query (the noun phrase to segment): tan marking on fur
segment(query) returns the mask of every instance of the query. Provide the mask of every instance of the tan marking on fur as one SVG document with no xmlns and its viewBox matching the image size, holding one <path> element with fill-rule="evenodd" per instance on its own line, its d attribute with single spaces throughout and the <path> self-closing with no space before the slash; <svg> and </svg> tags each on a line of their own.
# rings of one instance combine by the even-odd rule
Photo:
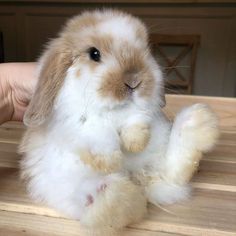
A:
<svg viewBox="0 0 236 236">
<path fill-rule="evenodd" d="M 50 114 L 56 97 L 64 82 L 67 70 L 72 63 L 72 57 L 65 45 L 58 40 L 52 42 L 49 50 L 46 54 L 44 60 L 37 85 L 36 90 L 30 103 L 25 114 L 24 119 L 25 124 L 31 126 L 37 126 L 43 123 Z"/>
<path fill-rule="evenodd" d="M 130 152 L 137 153 L 143 151 L 147 145 L 150 139 L 150 128 L 148 125 L 144 124 L 139 124 L 123 129 L 121 132 L 121 138 L 122 144 L 125 149 Z"/>
<path fill-rule="evenodd" d="M 99 93 L 101 97 L 111 97 L 116 100 L 120 101 L 126 98 L 129 94 L 128 88 L 125 85 L 122 79 L 122 73 L 120 69 L 119 68 L 115 69 L 115 68 L 109 71 L 103 76 L 103 80 L 101 85 L 99 89 L 98 88 L 98 93 Z"/>
<path fill-rule="evenodd" d="M 120 169 L 121 165 L 121 158 L 122 160 L 121 152 L 117 151 L 114 152 L 111 156 L 101 155 L 95 155 L 90 152 L 86 150 L 79 150 L 79 155 L 81 160 L 86 164 L 92 167 L 94 170 L 106 173 L 111 173 Z"/>
</svg>

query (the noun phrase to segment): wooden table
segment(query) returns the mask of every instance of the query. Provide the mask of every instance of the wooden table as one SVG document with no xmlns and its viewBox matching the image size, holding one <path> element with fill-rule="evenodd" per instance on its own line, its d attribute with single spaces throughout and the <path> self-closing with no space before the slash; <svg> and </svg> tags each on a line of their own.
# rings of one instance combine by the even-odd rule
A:
<svg viewBox="0 0 236 236">
<path fill-rule="evenodd" d="M 204 102 L 210 104 L 219 116 L 222 134 L 217 146 L 212 152 L 205 155 L 201 163 L 199 172 L 195 176 L 192 181 L 194 189 L 193 195 L 191 199 L 182 203 L 166 207 L 165 210 L 150 205 L 148 214 L 144 220 L 138 224 L 129 226 L 123 235 L 130 236 L 174 236 L 178 235 L 207 236 L 231 236 L 236 235 L 236 99 L 224 98 L 215 98 L 168 95 L 167 100 L 168 105 L 165 109 L 167 115 L 173 118 L 174 114 L 183 106 L 197 102 Z M 34 203 L 26 196 L 24 185 L 19 181 L 18 174 L 18 161 L 21 157 L 16 154 L 17 146 L 24 130 L 22 123 L 11 122 L 0 126 L 0 236 L 37 236 L 42 235 L 49 236 L 64 236 L 81 235 L 79 222 L 65 218 L 53 210 L 46 207 Z"/>
</svg>

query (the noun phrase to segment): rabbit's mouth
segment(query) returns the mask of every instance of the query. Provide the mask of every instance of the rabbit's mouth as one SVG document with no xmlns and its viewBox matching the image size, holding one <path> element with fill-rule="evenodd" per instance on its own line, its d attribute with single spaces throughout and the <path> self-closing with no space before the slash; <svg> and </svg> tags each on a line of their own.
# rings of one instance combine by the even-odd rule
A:
<svg viewBox="0 0 236 236">
<path fill-rule="evenodd" d="M 136 84 L 132 86 L 131 86 L 127 84 L 124 85 L 127 87 L 127 88 L 129 96 L 132 96 L 135 91 L 140 87 L 142 82 L 140 82 Z"/>
</svg>

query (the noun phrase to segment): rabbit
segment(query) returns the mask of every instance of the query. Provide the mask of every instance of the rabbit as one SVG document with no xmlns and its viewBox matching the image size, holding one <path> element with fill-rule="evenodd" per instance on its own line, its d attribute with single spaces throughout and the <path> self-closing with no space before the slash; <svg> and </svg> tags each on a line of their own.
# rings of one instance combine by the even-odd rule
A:
<svg viewBox="0 0 236 236">
<path fill-rule="evenodd" d="M 32 198 L 56 209 L 69 217 L 79 220 L 87 235 L 116 235 L 127 225 L 141 220 L 147 212 L 147 201 L 155 204 L 176 202 L 187 197 L 190 192 L 189 181 L 197 167 L 203 153 L 213 148 L 219 134 L 217 117 L 206 104 L 196 104 L 185 109 L 178 114 L 173 124 L 166 118 L 161 108 L 165 105 L 162 71 L 149 50 L 147 28 L 141 20 L 129 14 L 116 10 L 104 9 L 85 12 L 69 20 L 57 37 L 50 42 L 38 63 L 39 80 L 32 99 L 24 115 L 24 123 L 27 129 L 21 142 L 19 150 L 23 155 L 20 165 L 22 178 L 26 180 L 28 192 Z"/>
</svg>

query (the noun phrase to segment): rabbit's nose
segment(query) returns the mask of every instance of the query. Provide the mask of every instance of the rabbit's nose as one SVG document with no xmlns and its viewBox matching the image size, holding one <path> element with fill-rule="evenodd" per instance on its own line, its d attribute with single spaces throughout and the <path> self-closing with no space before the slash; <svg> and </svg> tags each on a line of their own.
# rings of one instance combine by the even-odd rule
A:
<svg viewBox="0 0 236 236">
<path fill-rule="evenodd" d="M 141 81 L 140 81 L 136 80 L 138 81 L 133 81 L 125 82 L 125 84 L 129 89 L 133 90 L 137 88 L 141 83 Z"/>
<path fill-rule="evenodd" d="M 133 90 L 137 88 L 141 83 L 142 82 L 141 79 L 142 78 L 140 78 L 136 75 L 126 75 L 124 78 L 124 83 L 128 88 Z"/>
</svg>

